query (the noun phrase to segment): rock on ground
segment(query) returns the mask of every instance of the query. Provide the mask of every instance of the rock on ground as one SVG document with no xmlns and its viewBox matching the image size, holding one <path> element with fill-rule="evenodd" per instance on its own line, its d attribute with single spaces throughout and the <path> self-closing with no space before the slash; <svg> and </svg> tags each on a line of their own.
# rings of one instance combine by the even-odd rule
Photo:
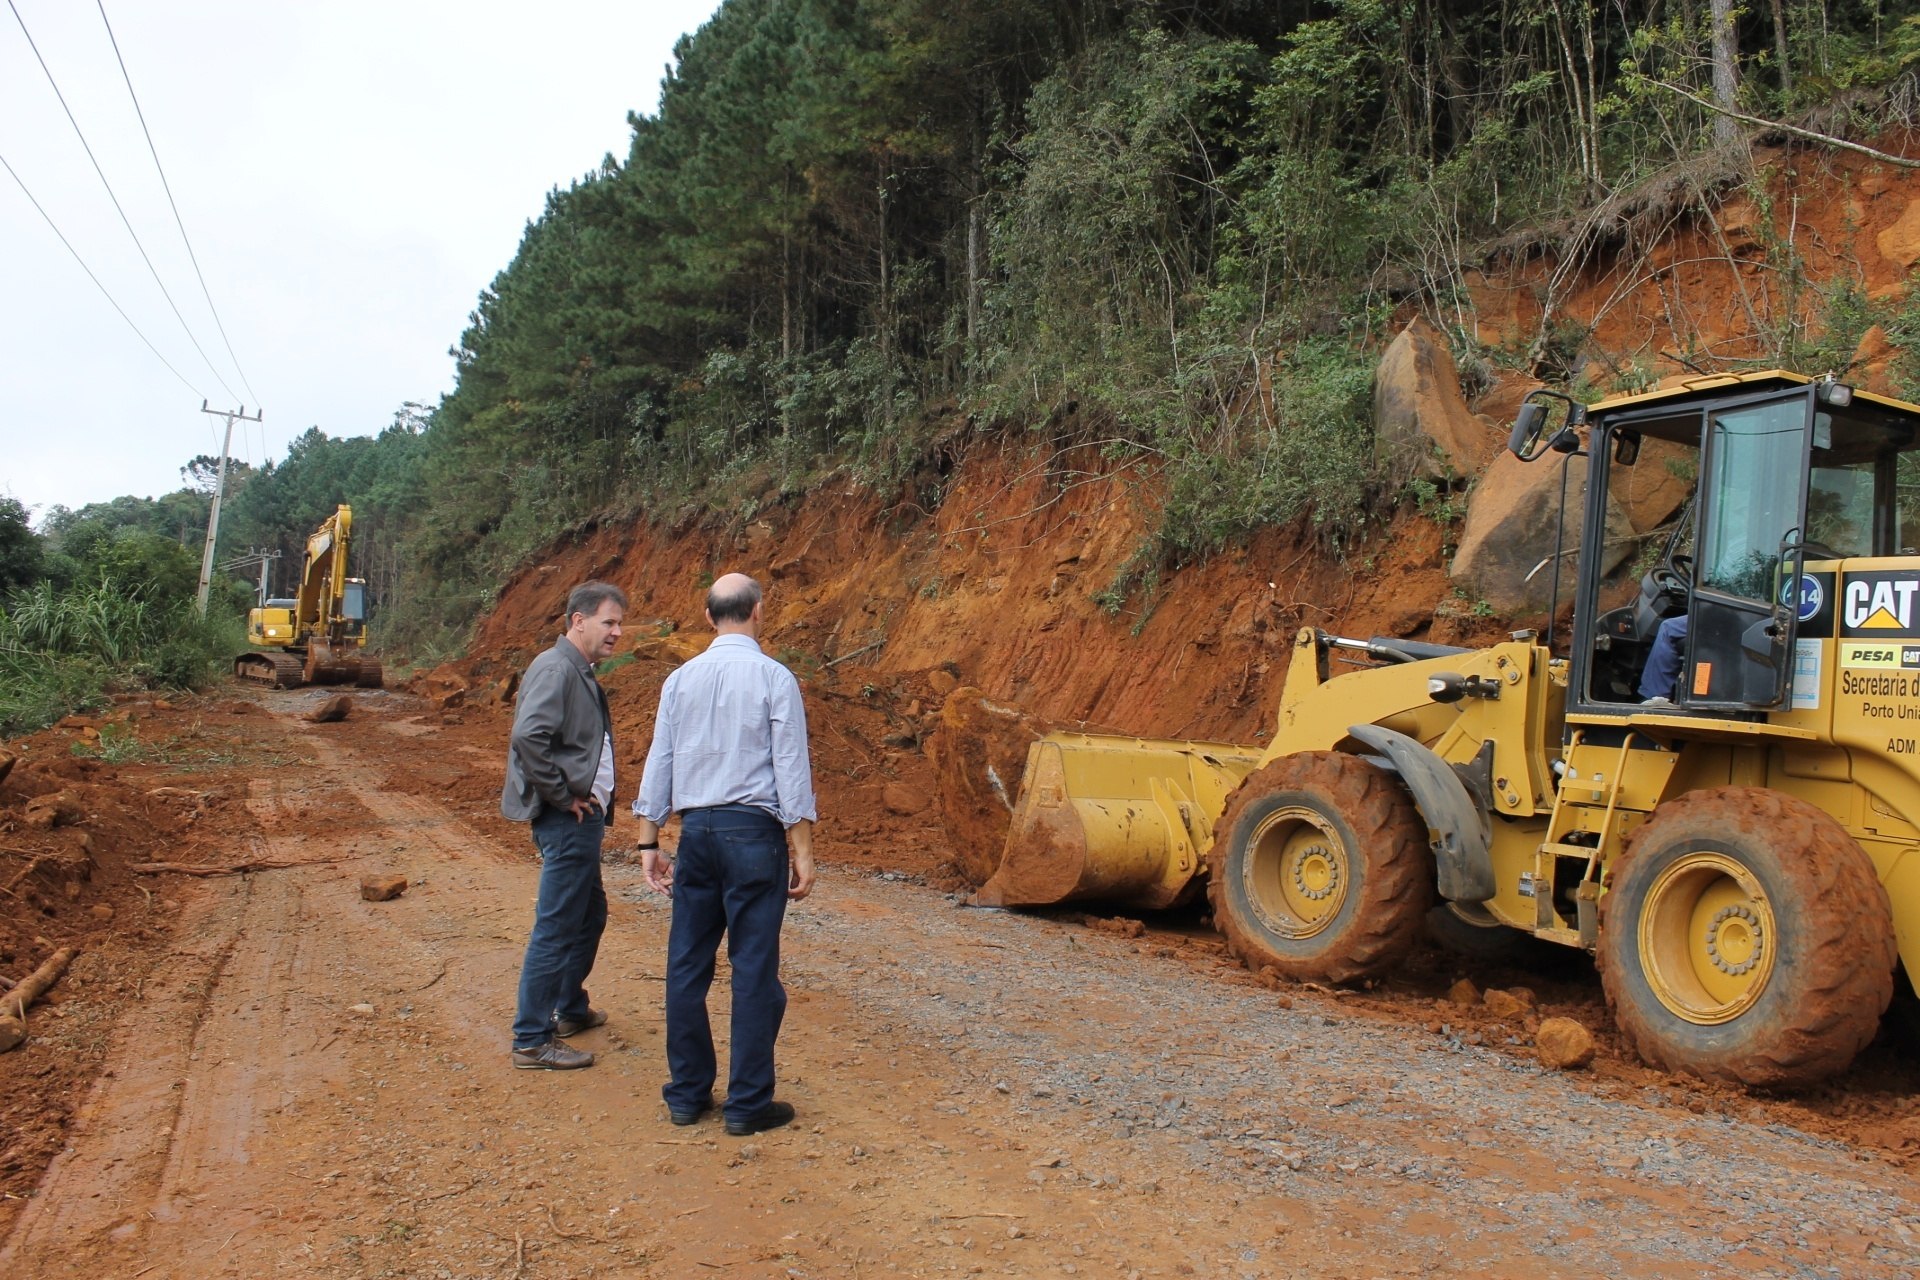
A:
<svg viewBox="0 0 1920 1280">
<path fill-rule="evenodd" d="M 1596 1046 L 1592 1033 L 1581 1023 L 1565 1017 L 1550 1017 L 1542 1021 L 1535 1037 L 1538 1056 L 1543 1065 L 1558 1070 L 1579 1068 L 1588 1065 L 1595 1056 Z"/>
<path fill-rule="evenodd" d="M 405 892 L 409 884 L 407 877 L 400 875 L 384 874 L 363 876 L 360 881 L 360 892 L 362 899 L 371 902 L 385 901 L 397 898 Z"/>
</svg>

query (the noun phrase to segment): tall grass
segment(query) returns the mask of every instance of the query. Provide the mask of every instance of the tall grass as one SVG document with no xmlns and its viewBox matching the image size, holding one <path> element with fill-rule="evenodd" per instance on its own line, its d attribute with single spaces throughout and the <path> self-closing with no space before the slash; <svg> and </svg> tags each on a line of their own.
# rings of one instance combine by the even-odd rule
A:
<svg viewBox="0 0 1920 1280">
<path fill-rule="evenodd" d="M 116 690 L 195 688 L 220 675 L 244 642 L 237 619 L 199 618 L 188 600 L 154 600 L 106 582 L 60 589 L 45 581 L 14 594 L 0 610 L 0 736 L 12 736 L 39 729 L 69 713 L 99 706 Z"/>
</svg>

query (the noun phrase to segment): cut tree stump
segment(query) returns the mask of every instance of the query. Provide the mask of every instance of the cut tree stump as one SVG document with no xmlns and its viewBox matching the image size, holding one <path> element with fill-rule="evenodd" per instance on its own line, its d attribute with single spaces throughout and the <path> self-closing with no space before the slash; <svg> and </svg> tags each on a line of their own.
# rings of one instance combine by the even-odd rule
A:
<svg viewBox="0 0 1920 1280">
<path fill-rule="evenodd" d="M 61 977 L 75 955 L 73 947 L 63 947 L 57 951 L 35 971 L 7 992 L 0 1002 L 0 1052 L 9 1051 L 22 1043 L 27 1035 L 25 1011 Z"/>
</svg>

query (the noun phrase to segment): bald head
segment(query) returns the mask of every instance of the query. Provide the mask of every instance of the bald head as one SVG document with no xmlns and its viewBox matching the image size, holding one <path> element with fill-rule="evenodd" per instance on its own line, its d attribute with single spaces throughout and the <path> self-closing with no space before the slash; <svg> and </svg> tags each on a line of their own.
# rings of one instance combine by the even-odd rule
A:
<svg viewBox="0 0 1920 1280">
<path fill-rule="evenodd" d="M 762 594 L 759 584 L 745 574 L 728 573 L 715 580 L 708 592 L 705 605 L 708 619 L 721 633 L 744 630 L 757 623 Z"/>
</svg>

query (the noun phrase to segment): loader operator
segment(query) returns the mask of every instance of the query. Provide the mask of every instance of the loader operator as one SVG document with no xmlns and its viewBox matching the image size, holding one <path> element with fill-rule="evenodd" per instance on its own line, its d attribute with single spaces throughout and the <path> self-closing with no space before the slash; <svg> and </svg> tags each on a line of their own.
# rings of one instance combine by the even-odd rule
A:
<svg viewBox="0 0 1920 1280">
<path fill-rule="evenodd" d="M 564 1039 L 606 1023 L 607 1014 L 590 1006 L 584 982 L 592 969 L 608 915 L 601 873 L 601 849 L 614 787 L 614 751 L 608 702 L 594 675 L 594 663 L 612 654 L 621 634 L 626 598 L 616 586 L 590 581 L 573 589 L 566 602 L 566 633 L 530 664 L 520 684 L 501 802 L 503 816 L 528 823 L 542 862 L 535 916 L 520 977 L 511 1062 L 515 1068 L 561 1070 L 591 1067 L 595 1055 L 566 1046 Z"/>
</svg>

